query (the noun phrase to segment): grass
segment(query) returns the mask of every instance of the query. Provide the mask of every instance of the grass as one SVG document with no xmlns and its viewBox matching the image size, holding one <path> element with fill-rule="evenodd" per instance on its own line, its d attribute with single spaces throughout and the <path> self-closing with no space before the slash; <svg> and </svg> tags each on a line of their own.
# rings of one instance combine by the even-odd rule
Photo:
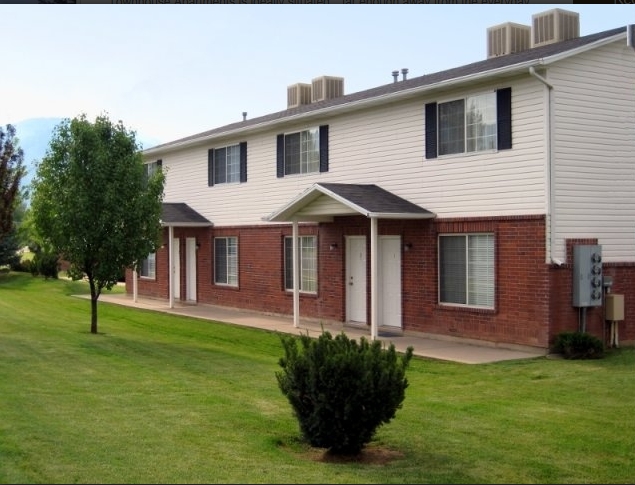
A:
<svg viewBox="0 0 635 485">
<path fill-rule="evenodd" d="M 277 333 L 99 303 L 99 335 L 90 334 L 90 301 L 70 296 L 89 292 L 86 283 L 36 278 L 26 274 L 0 274 L 0 483 L 23 483 L 631 483 L 635 475 L 635 350 L 631 348 L 610 349 L 604 359 L 579 361 L 540 358 L 479 365 L 470 365 L 413 358 L 407 372 L 409 385 L 404 404 L 391 422 L 381 428 L 358 460 L 336 462 L 300 441 L 298 424 L 274 377 L 283 349 Z"/>
</svg>

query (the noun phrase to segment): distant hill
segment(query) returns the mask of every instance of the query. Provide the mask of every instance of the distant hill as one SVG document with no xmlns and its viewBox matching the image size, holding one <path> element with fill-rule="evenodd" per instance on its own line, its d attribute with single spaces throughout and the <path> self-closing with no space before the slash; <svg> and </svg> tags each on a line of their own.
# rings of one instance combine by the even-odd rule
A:
<svg viewBox="0 0 635 485">
<path fill-rule="evenodd" d="M 25 120 L 21 122 L 12 124 L 16 129 L 16 136 L 19 141 L 19 146 L 24 150 L 24 160 L 27 172 L 22 181 L 22 187 L 28 185 L 35 174 L 35 167 L 37 162 L 46 154 L 53 131 L 54 127 L 58 125 L 62 120 L 62 118 L 36 118 Z"/>
<path fill-rule="evenodd" d="M 22 181 L 22 187 L 29 185 L 35 174 L 36 169 L 36 165 L 45 155 L 50 143 L 54 128 L 63 121 L 63 118 L 34 118 L 11 124 L 16 128 L 16 136 L 19 140 L 19 146 L 24 150 L 24 160 L 27 172 Z M 144 137 L 137 132 L 137 140 L 145 148 L 151 147 L 159 144 L 159 140 Z"/>
</svg>

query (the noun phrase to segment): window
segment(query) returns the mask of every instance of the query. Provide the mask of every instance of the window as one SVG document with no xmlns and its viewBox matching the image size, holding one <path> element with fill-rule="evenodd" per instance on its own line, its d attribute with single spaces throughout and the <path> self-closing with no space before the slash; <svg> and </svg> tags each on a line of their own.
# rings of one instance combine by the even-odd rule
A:
<svg viewBox="0 0 635 485">
<path fill-rule="evenodd" d="M 328 125 L 325 125 L 294 133 L 284 134 L 277 135 L 277 177 L 281 178 L 288 175 L 309 173 L 324 172 L 328 172 Z"/>
<path fill-rule="evenodd" d="M 146 181 L 150 179 L 154 173 L 161 169 L 162 165 L 162 160 L 156 160 L 158 161 L 146 163 L 144 167 L 145 169 L 145 173 Z"/>
<path fill-rule="evenodd" d="M 208 186 L 212 186 L 216 184 L 243 182 L 247 182 L 247 142 L 242 142 L 239 144 L 208 150 Z"/>
<path fill-rule="evenodd" d="M 215 238 L 214 245 L 215 255 L 214 253 L 215 277 L 214 282 L 217 284 L 222 284 L 238 286 L 238 262 L 237 237 L 222 237 L 220 238 Z"/>
<path fill-rule="evenodd" d="M 510 149 L 512 145 L 511 141 L 511 88 L 506 88 L 493 92 L 440 103 L 428 103 L 425 107 L 426 129 L 426 158 L 435 158 L 439 155 L 444 155 L 492 150 Z"/>
<path fill-rule="evenodd" d="M 156 277 L 156 253 L 150 253 L 146 258 L 140 261 L 139 268 L 139 274 L 142 278 L 146 278 L 155 279 Z"/>
<path fill-rule="evenodd" d="M 317 238 L 314 236 L 299 236 L 298 241 L 300 276 L 300 283 L 299 288 L 301 292 L 317 293 Z M 293 290 L 293 249 L 292 247 L 293 237 L 285 237 L 284 242 L 284 262 L 285 290 Z"/>
<path fill-rule="evenodd" d="M 472 234 L 468 235 L 444 235 L 439 237 L 439 288 L 440 302 L 454 304 L 490 308 L 494 308 L 494 236 L 490 234 Z"/>
</svg>

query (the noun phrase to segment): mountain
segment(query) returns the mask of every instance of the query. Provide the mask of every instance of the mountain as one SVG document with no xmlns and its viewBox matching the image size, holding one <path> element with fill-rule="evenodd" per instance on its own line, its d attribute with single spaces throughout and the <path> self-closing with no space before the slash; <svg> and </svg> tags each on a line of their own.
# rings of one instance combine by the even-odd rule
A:
<svg viewBox="0 0 635 485">
<path fill-rule="evenodd" d="M 19 141 L 19 146 L 24 150 L 24 161 L 27 171 L 21 183 L 22 187 L 28 186 L 35 175 L 36 165 L 45 155 L 49 145 L 55 127 L 63 121 L 63 118 L 32 118 L 15 123 L 12 123 L 16 130 L 16 136 Z M 142 136 L 137 133 L 137 140 L 144 147 L 151 147 L 161 143 L 155 139 Z"/>
<path fill-rule="evenodd" d="M 62 120 L 62 118 L 34 118 L 25 120 L 21 122 L 13 124 L 16 129 L 16 136 L 19 141 L 19 146 L 23 149 L 24 155 L 24 161 L 27 171 L 22 181 L 23 188 L 28 185 L 35 174 L 35 169 L 36 165 L 46 153 L 54 129 Z"/>
</svg>

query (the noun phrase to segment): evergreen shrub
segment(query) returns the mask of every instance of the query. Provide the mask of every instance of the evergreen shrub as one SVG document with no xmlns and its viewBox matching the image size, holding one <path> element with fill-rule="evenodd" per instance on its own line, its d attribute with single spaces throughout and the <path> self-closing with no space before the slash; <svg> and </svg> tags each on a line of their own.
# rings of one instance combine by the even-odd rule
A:
<svg viewBox="0 0 635 485">
<path fill-rule="evenodd" d="M 604 344 L 600 339 L 590 334 L 582 332 L 561 332 L 556 338 L 553 348 L 554 352 L 562 354 L 565 359 L 591 359 L 602 358 L 604 355 Z"/>
<path fill-rule="evenodd" d="M 290 403 L 298 420 L 302 436 L 311 446 L 325 448 L 332 454 L 349 455 L 358 454 L 374 435 L 378 427 L 389 422 L 395 417 L 397 409 L 402 407 L 408 382 L 405 373 L 413 354 L 413 348 L 409 347 L 405 354 L 398 354 L 392 342 L 387 348 L 378 340 L 370 342 L 362 336 L 359 343 L 342 333 L 334 337 L 326 330 L 316 339 L 307 335 L 293 336 L 281 336 L 285 354 L 279 361 L 281 371 L 275 372 L 279 387 Z"/>
</svg>

